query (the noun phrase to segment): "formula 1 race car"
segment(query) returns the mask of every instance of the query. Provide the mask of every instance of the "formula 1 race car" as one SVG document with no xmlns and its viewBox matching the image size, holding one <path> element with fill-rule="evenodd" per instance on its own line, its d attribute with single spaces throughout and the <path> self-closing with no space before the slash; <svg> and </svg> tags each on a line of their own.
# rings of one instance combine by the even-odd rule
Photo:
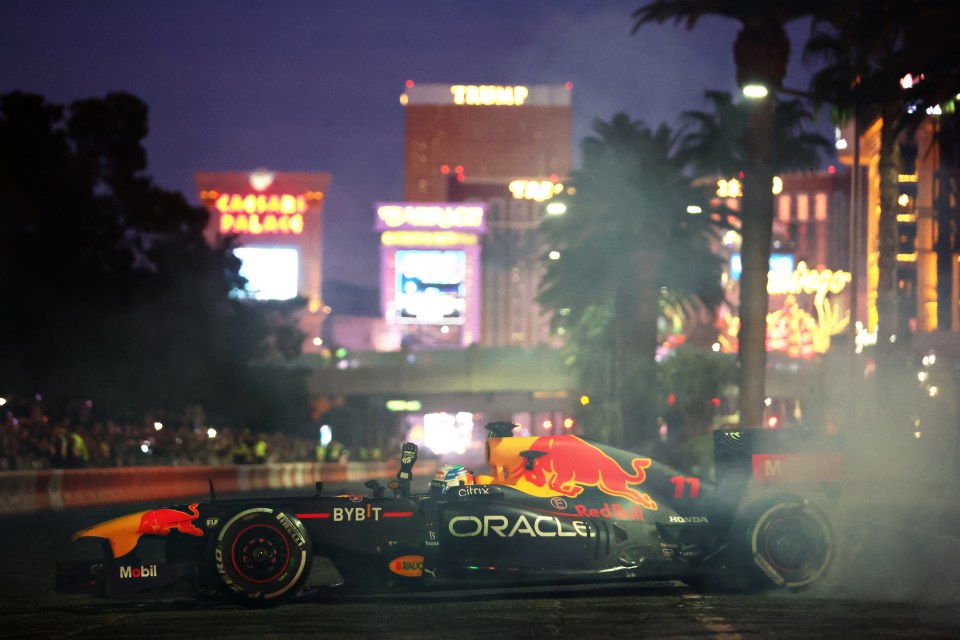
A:
<svg viewBox="0 0 960 640">
<path fill-rule="evenodd" d="M 680 580 L 696 586 L 730 578 L 750 587 L 803 588 L 824 577 L 836 554 L 835 535 L 825 510 L 842 471 L 843 453 L 834 447 L 812 451 L 804 440 L 765 430 L 714 432 L 716 482 L 689 476 L 653 460 L 571 435 L 515 438 L 511 422 L 489 423 L 484 455 L 490 472 L 480 476 L 455 465 L 443 466 L 422 494 L 411 491 L 417 447 L 409 442 L 402 447 L 399 473 L 386 487 L 371 481 L 369 495 L 323 495 L 320 482 L 315 495 L 269 499 L 216 500 L 211 487 L 211 501 L 138 512 L 85 529 L 73 535 L 73 559 L 57 562 L 57 589 L 106 596 L 179 592 L 201 594 L 217 591 L 251 606 L 274 603 L 293 597 L 304 588 L 315 555 L 327 556 L 340 575 L 343 587 L 361 591 L 587 582 L 631 579 Z"/>
</svg>

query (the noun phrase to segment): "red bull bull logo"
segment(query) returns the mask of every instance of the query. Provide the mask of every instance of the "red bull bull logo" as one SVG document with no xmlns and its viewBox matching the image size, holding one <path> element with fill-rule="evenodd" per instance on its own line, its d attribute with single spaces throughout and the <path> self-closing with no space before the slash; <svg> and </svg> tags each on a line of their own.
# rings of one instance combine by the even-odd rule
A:
<svg viewBox="0 0 960 640">
<path fill-rule="evenodd" d="M 139 526 L 136 533 L 141 535 L 146 534 L 165 536 L 175 529 L 182 533 L 197 536 L 203 536 L 203 531 L 192 523 L 199 517 L 198 502 L 188 506 L 190 513 L 173 509 L 165 508 L 148 511 L 142 514 Z"/>
<path fill-rule="evenodd" d="M 143 534 L 165 536 L 174 530 L 188 535 L 203 536 L 203 531 L 192 523 L 199 517 L 198 502 L 188 506 L 189 512 L 174 509 L 164 508 L 130 514 L 78 532 L 72 536 L 74 540 L 86 537 L 98 537 L 108 539 L 114 556 L 118 558 L 126 555 L 134 549 Z"/>
<path fill-rule="evenodd" d="M 554 496 L 559 495 L 575 498 L 588 486 L 595 487 L 607 495 L 624 498 L 653 511 L 658 505 L 650 496 L 635 489 L 631 485 L 642 484 L 646 478 L 646 469 L 652 464 L 649 458 L 638 457 L 631 460 L 631 471 L 624 470 L 618 462 L 598 448 L 575 436 L 545 436 L 536 438 L 526 447 L 527 451 L 544 453 L 531 455 L 515 466 L 507 468 L 507 482 L 515 482 L 518 489 L 526 490 L 537 495 Z"/>
</svg>

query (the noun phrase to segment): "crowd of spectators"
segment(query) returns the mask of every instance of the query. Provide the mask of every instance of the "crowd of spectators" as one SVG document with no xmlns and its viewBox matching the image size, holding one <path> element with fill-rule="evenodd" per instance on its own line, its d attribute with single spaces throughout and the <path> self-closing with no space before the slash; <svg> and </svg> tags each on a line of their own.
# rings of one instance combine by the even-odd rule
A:
<svg viewBox="0 0 960 640">
<path fill-rule="evenodd" d="M 249 429 L 198 427 L 155 420 L 128 421 L 98 420 L 82 423 L 66 419 L 54 420 L 45 416 L 17 417 L 8 412 L 0 420 L 0 471 L 165 465 L 177 466 L 298 462 L 312 462 L 318 460 L 317 441 L 278 433 L 266 434 L 253 432 Z"/>
</svg>

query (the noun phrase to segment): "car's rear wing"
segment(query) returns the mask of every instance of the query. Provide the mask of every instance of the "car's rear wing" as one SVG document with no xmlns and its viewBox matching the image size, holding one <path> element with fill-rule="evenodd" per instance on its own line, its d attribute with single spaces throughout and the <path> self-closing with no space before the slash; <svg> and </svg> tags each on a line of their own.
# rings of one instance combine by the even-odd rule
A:
<svg viewBox="0 0 960 640">
<path fill-rule="evenodd" d="M 779 430 L 757 429 L 729 430 L 716 430 L 713 435 L 715 471 L 717 483 L 741 482 L 745 483 L 751 481 L 766 485 L 836 485 L 844 479 L 846 464 L 846 455 L 838 438 L 814 433 L 801 429 L 794 428 Z"/>
</svg>

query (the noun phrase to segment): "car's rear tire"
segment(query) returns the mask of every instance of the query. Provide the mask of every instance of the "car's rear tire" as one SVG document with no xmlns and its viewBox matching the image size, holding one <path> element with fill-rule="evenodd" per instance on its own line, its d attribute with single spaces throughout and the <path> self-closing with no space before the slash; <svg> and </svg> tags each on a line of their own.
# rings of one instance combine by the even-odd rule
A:
<svg viewBox="0 0 960 640">
<path fill-rule="evenodd" d="M 213 548 L 215 568 L 223 593 L 248 606 L 260 606 L 279 603 L 297 594 L 308 577 L 312 565 L 313 553 L 309 535 L 296 517 L 274 506 L 264 505 L 247 507 L 228 518 L 219 531 Z"/>
<path fill-rule="evenodd" d="M 821 508 L 802 496 L 782 495 L 763 500 L 748 508 L 736 519 L 731 536 L 732 555 L 741 577 L 750 588 L 772 588 L 801 589 L 808 587 L 824 577 L 835 559 L 837 544 L 836 536 L 827 516 Z"/>
</svg>

